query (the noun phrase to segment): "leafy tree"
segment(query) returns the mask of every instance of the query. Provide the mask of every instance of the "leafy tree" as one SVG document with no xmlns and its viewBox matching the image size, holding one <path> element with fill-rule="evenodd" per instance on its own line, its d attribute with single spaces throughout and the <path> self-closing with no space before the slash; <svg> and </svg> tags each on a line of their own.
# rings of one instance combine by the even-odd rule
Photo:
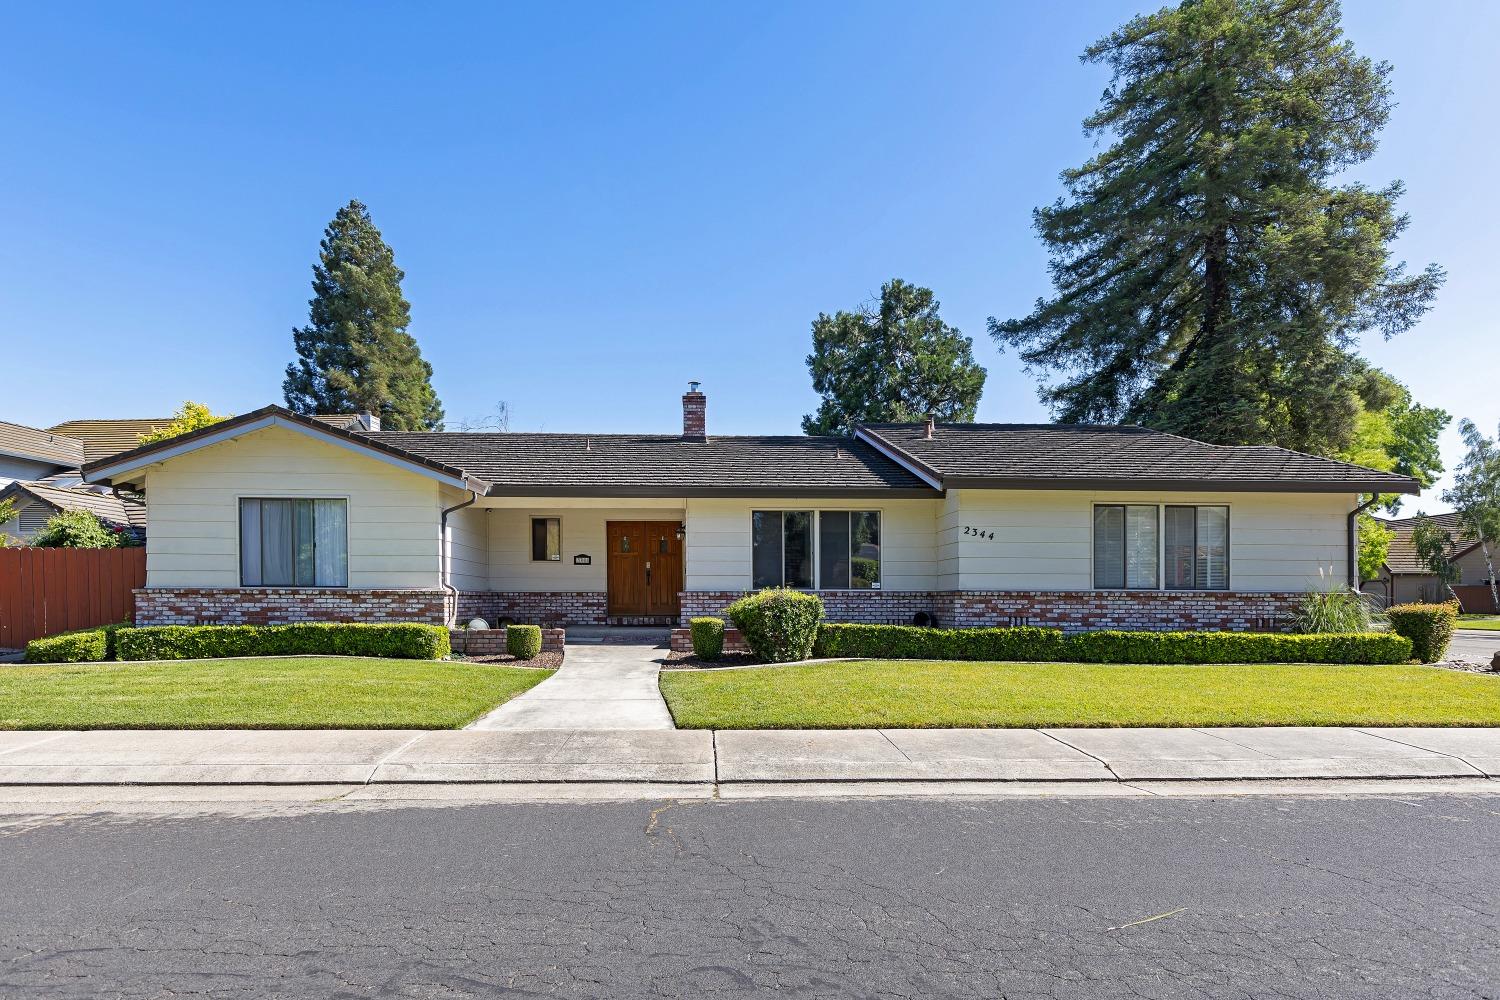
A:
<svg viewBox="0 0 1500 1000">
<path fill-rule="evenodd" d="M 206 405 L 189 400 L 184 402 L 168 424 L 162 427 L 153 427 L 150 432 L 138 435 L 138 440 L 141 445 L 150 444 L 169 439 L 210 426 L 228 419 L 227 415 L 214 415 Z"/>
<path fill-rule="evenodd" d="M 849 434 L 858 423 L 916 421 L 932 414 L 948 422 L 973 420 L 987 372 L 973 360 L 971 339 L 942 321 L 933 291 L 894 279 L 882 286 L 878 308 L 864 305 L 851 312 L 841 310 L 834 315 L 820 314 L 813 323 L 813 353 L 806 358 L 814 389 L 823 397 L 816 414 L 804 416 L 802 426 L 806 434 Z"/>
<path fill-rule="evenodd" d="M 1362 366 L 1354 354 L 1357 335 L 1375 329 L 1389 337 L 1410 328 L 1429 307 L 1445 276 L 1435 264 L 1414 275 L 1390 257 L 1390 244 L 1408 224 L 1395 207 L 1403 185 L 1335 184 L 1336 174 L 1371 157 L 1391 109 L 1390 66 L 1359 56 L 1342 36 L 1337 0 L 1188 0 L 1135 19 L 1085 51 L 1084 61 L 1106 64 L 1114 72 L 1099 109 L 1084 121 L 1086 132 L 1113 144 L 1062 177 L 1068 196 L 1035 212 L 1035 225 L 1049 249 L 1054 295 L 1024 318 L 990 322 L 990 332 L 1002 345 L 1016 348 L 1029 369 L 1058 377 L 1040 393 L 1061 421 L 1131 421 L 1221 444 L 1274 444 L 1327 456 L 1347 448 L 1355 437 Z"/>
<path fill-rule="evenodd" d="M 1460 579 L 1461 571 L 1453 560 L 1456 547 L 1451 533 L 1422 513 L 1419 513 L 1413 528 L 1413 546 L 1420 562 L 1431 570 L 1449 591 Z"/>
<path fill-rule="evenodd" d="M 442 430 L 444 411 L 431 384 L 432 368 L 407 330 L 411 310 L 399 287 L 405 273 L 395 265 L 394 255 L 361 202 L 354 200 L 339 210 L 323 235 L 319 263 L 315 265 L 309 325 L 293 331 L 298 360 L 287 366 L 283 390 L 288 408 L 303 414 L 368 411 L 379 415 L 386 430 Z"/>
<path fill-rule="evenodd" d="M 31 546 L 46 548 L 82 548 L 99 549 L 135 546 L 139 544 L 134 535 L 126 529 L 106 523 L 90 512 L 81 510 L 61 511 L 50 519 L 44 529 L 32 539 Z"/>
<path fill-rule="evenodd" d="M 13 520 L 17 515 L 17 508 L 14 498 L 0 499 L 0 525 Z M 0 548 L 7 547 L 15 539 L 0 531 Z"/>
<path fill-rule="evenodd" d="M 1382 523 L 1366 513 L 1360 513 L 1357 535 L 1359 546 L 1357 556 L 1360 581 L 1374 580 L 1379 577 L 1380 570 L 1388 556 L 1390 543 L 1394 537 L 1394 532 Z"/>
<path fill-rule="evenodd" d="M 1471 420 L 1460 420 L 1459 429 L 1467 450 L 1456 471 L 1453 486 L 1442 494 L 1443 500 L 1455 507 L 1463 538 L 1478 541 L 1485 561 L 1493 605 L 1500 608 L 1500 583 L 1497 579 L 1493 557 L 1495 548 L 1500 542 L 1500 446 L 1495 439 L 1485 438 Z"/>
</svg>

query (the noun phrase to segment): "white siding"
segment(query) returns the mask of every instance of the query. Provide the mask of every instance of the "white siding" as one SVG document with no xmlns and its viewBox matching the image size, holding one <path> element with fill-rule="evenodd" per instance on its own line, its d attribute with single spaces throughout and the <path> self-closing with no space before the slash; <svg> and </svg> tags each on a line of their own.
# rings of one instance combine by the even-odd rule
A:
<svg viewBox="0 0 1500 1000">
<path fill-rule="evenodd" d="M 146 471 L 146 486 L 149 526 L 147 542 L 147 587 L 239 587 L 238 532 L 238 500 L 242 497 L 347 497 L 350 588 L 435 588 L 439 582 L 439 485 L 434 481 L 340 447 L 280 428 L 270 428 L 178 457 Z"/>
<path fill-rule="evenodd" d="M 1092 588 L 1092 508 L 1095 503 L 1218 504 L 1230 507 L 1230 585 L 1234 591 L 1293 591 L 1344 587 L 1347 513 L 1358 502 L 1354 495 L 1257 493 L 953 490 L 941 516 L 940 547 L 943 578 L 962 590 L 1083 590 Z M 962 534 L 965 525 L 994 533 L 994 540 Z"/>
<path fill-rule="evenodd" d="M 489 529 L 489 589 L 500 591 L 545 592 L 604 592 L 607 584 L 606 522 L 611 521 L 682 521 L 681 508 L 624 507 L 616 508 L 538 506 L 531 508 L 515 507 L 493 508 L 488 511 Z M 560 519 L 561 561 L 531 561 L 531 521 L 532 517 L 556 517 Z M 584 566 L 574 564 L 574 555 L 589 555 L 592 564 Z"/>
<path fill-rule="evenodd" d="M 0 489 L 15 481 L 36 481 L 67 467 L 56 463 L 30 459 L 7 455 L 0 455 Z"/>
<path fill-rule="evenodd" d="M 686 589 L 701 591 L 747 591 L 752 586 L 750 521 L 753 510 L 877 510 L 881 512 L 882 591 L 931 591 L 938 586 L 935 532 L 940 502 L 936 500 L 762 499 L 691 499 L 687 500 Z"/>
<path fill-rule="evenodd" d="M 487 512 L 475 505 L 451 512 L 448 518 L 448 582 L 461 591 L 488 590 L 488 527 Z M 442 490 L 445 508 L 464 502 L 468 494 L 445 486 Z"/>
</svg>

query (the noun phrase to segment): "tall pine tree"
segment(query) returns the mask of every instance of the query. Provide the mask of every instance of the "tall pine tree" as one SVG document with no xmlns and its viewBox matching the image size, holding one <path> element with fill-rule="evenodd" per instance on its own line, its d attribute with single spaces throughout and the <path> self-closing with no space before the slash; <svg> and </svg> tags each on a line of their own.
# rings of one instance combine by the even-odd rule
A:
<svg viewBox="0 0 1500 1000">
<path fill-rule="evenodd" d="M 948 421 L 973 420 L 987 374 L 973 359 L 971 339 L 941 319 L 933 291 L 895 279 L 882 286 L 878 309 L 865 306 L 851 312 L 841 310 L 834 315 L 820 314 L 813 324 L 813 353 L 806 359 L 815 389 L 823 397 L 816 414 L 804 416 L 802 424 L 806 434 L 849 434 L 856 423 L 917 421 L 931 414 Z"/>
<path fill-rule="evenodd" d="M 1068 196 L 1034 213 L 1037 230 L 1049 248 L 1055 293 L 1026 318 L 989 322 L 997 342 L 1017 349 L 1030 370 L 1055 376 L 1040 394 L 1063 422 L 1130 421 L 1223 444 L 1274 444 L 1323 455 L 1347 449 L 1356 434 L 1363 369 L 1354 353 L 1357 335 L 1375 329 L 1389 337 L 1407 329 L 1428 309 L 1445 276 L 1435 264 L 1412 276 L 1390 258 L 1390 244 L 1408 224 L 1394 206 L 1403 189 L 1399 182 L 1378 189 L 1334 180 L 1341 171 L 1370 157 L 1391 109 L 1390 67 L 1359 56 L 1342 36 L 1336 0 L 1188 0 L 1180 5 L 1136 18 L 1086 51 L 1084 60 L 1110 66 L 1114 75 L 1098 110 L 1085 121 L 1086 133 L 1113 143 L 1086 163 L 1062 174 Z"/>
<path fill-rule="evenodd" d="M 411 310 L 399 287 L 405 274 L 396 266 L 393 253 L 361 202 L 353 200 L 338 212 L 323 234 L 319 263 L 315 265 L 309 325 L 293 331 L 298 360 L 287 366 L 283 390 L 288 408 L 303 414 L 369 411 L 380 416 L 384 430 L 443 430 L 444 411 L 431 384 L 432 369 L 407 331 Z"/>
</svg>

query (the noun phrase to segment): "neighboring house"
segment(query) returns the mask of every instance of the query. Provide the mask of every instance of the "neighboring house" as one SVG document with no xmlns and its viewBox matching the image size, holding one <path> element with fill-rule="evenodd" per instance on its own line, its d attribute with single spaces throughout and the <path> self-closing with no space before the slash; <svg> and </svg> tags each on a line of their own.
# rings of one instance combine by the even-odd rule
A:
<svg viewBox="0 0 1500 1000">
<path fill-rule="evenodd" d="M 78 469 L 85 460 L 85 449 L 82 440 L 51 431 L 0 421 L 0 488 L 14 481 L 35 481 Z"/>
<path fill-rule="evenodd" d="M 50 518 L 63 511 L 84 510 L 95 515 L 108 525 L 129 530 L 137 540 L 143 541 L 146 534 L 146 506 L 139 496 L 102 491 L 97 488 L 60 486 L 45 481 L 32 482 L 16 481 L 0 490 L 0 500 L 13 499 L 16 504 L 16 517 L 0 523 L 0 534 L 27 543 L 44 529 Z"/>
<path fill-rule="evenodd" d="M 1379 596 L 1386 604 L 1445 601 L 1452 596 L 1446 587 L 1418 557 L 1412 538 L 1417 517 L 1380 521 L 1394 533 L 1378 579 L 1365 582 L 1362 590 Z M 1430 520 L 1449 532 L 1457 543 L 1453 559 L 1460 573 L 1456 586 L 1464 600 L 1465 610 L 1489 611 L 1490 598 L 1487 589 L 1489 571 L 1479 541 L 1462 539 L 1462 529 L 1456 512 L 1429 515 Z M 1475 601 L 1484 606 L 1470 607 Z"/>
<path fill-rule="evenodd" d="M 681 435 L 382 432 L 340 428 L 272 406 L 178 438 L 85 464 L 85 479 L 144 491 L 148 510 L 147 587 L 136 595 L 139 623 L 483 618 L 552 624 L 676 622 L 715 612 L 747 590 L 783 584 L 819 592 L 832 620 L 960 625 L 1046 623 L 1071 628 L 1281 628 L 1304 593 L 1352 587 L 1355 508 L 1362 493 L 1417 493 L 1412 479 L 1270 447 L 1218 447 L 1136 427 L 978 424 L 880 425 L 860 428 L 854 438 L 707 435 L 704 395 L 695 389 L 684 395 Z"/>
</svg>

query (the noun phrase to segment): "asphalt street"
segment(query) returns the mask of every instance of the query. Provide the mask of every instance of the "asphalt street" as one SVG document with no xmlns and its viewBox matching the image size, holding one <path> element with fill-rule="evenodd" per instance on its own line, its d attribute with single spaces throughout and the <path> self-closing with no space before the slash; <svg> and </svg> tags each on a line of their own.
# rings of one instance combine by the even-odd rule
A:
<svg viewBox="0 0 1500 1000">
<path fill-rule="evenodd" d="M 933 798 L 488 804 L 374 809 L 325 808 L 207 816 L 176 813 L 7 816 L 0 825 L 0 995 L 7 997 L 654 997 L 751 996 L 1095 998 L 1244 997 L 1500 998 L 1500 795 L 1434 795 L 1416 788 L 1401 797 Z"/>
</svg>

